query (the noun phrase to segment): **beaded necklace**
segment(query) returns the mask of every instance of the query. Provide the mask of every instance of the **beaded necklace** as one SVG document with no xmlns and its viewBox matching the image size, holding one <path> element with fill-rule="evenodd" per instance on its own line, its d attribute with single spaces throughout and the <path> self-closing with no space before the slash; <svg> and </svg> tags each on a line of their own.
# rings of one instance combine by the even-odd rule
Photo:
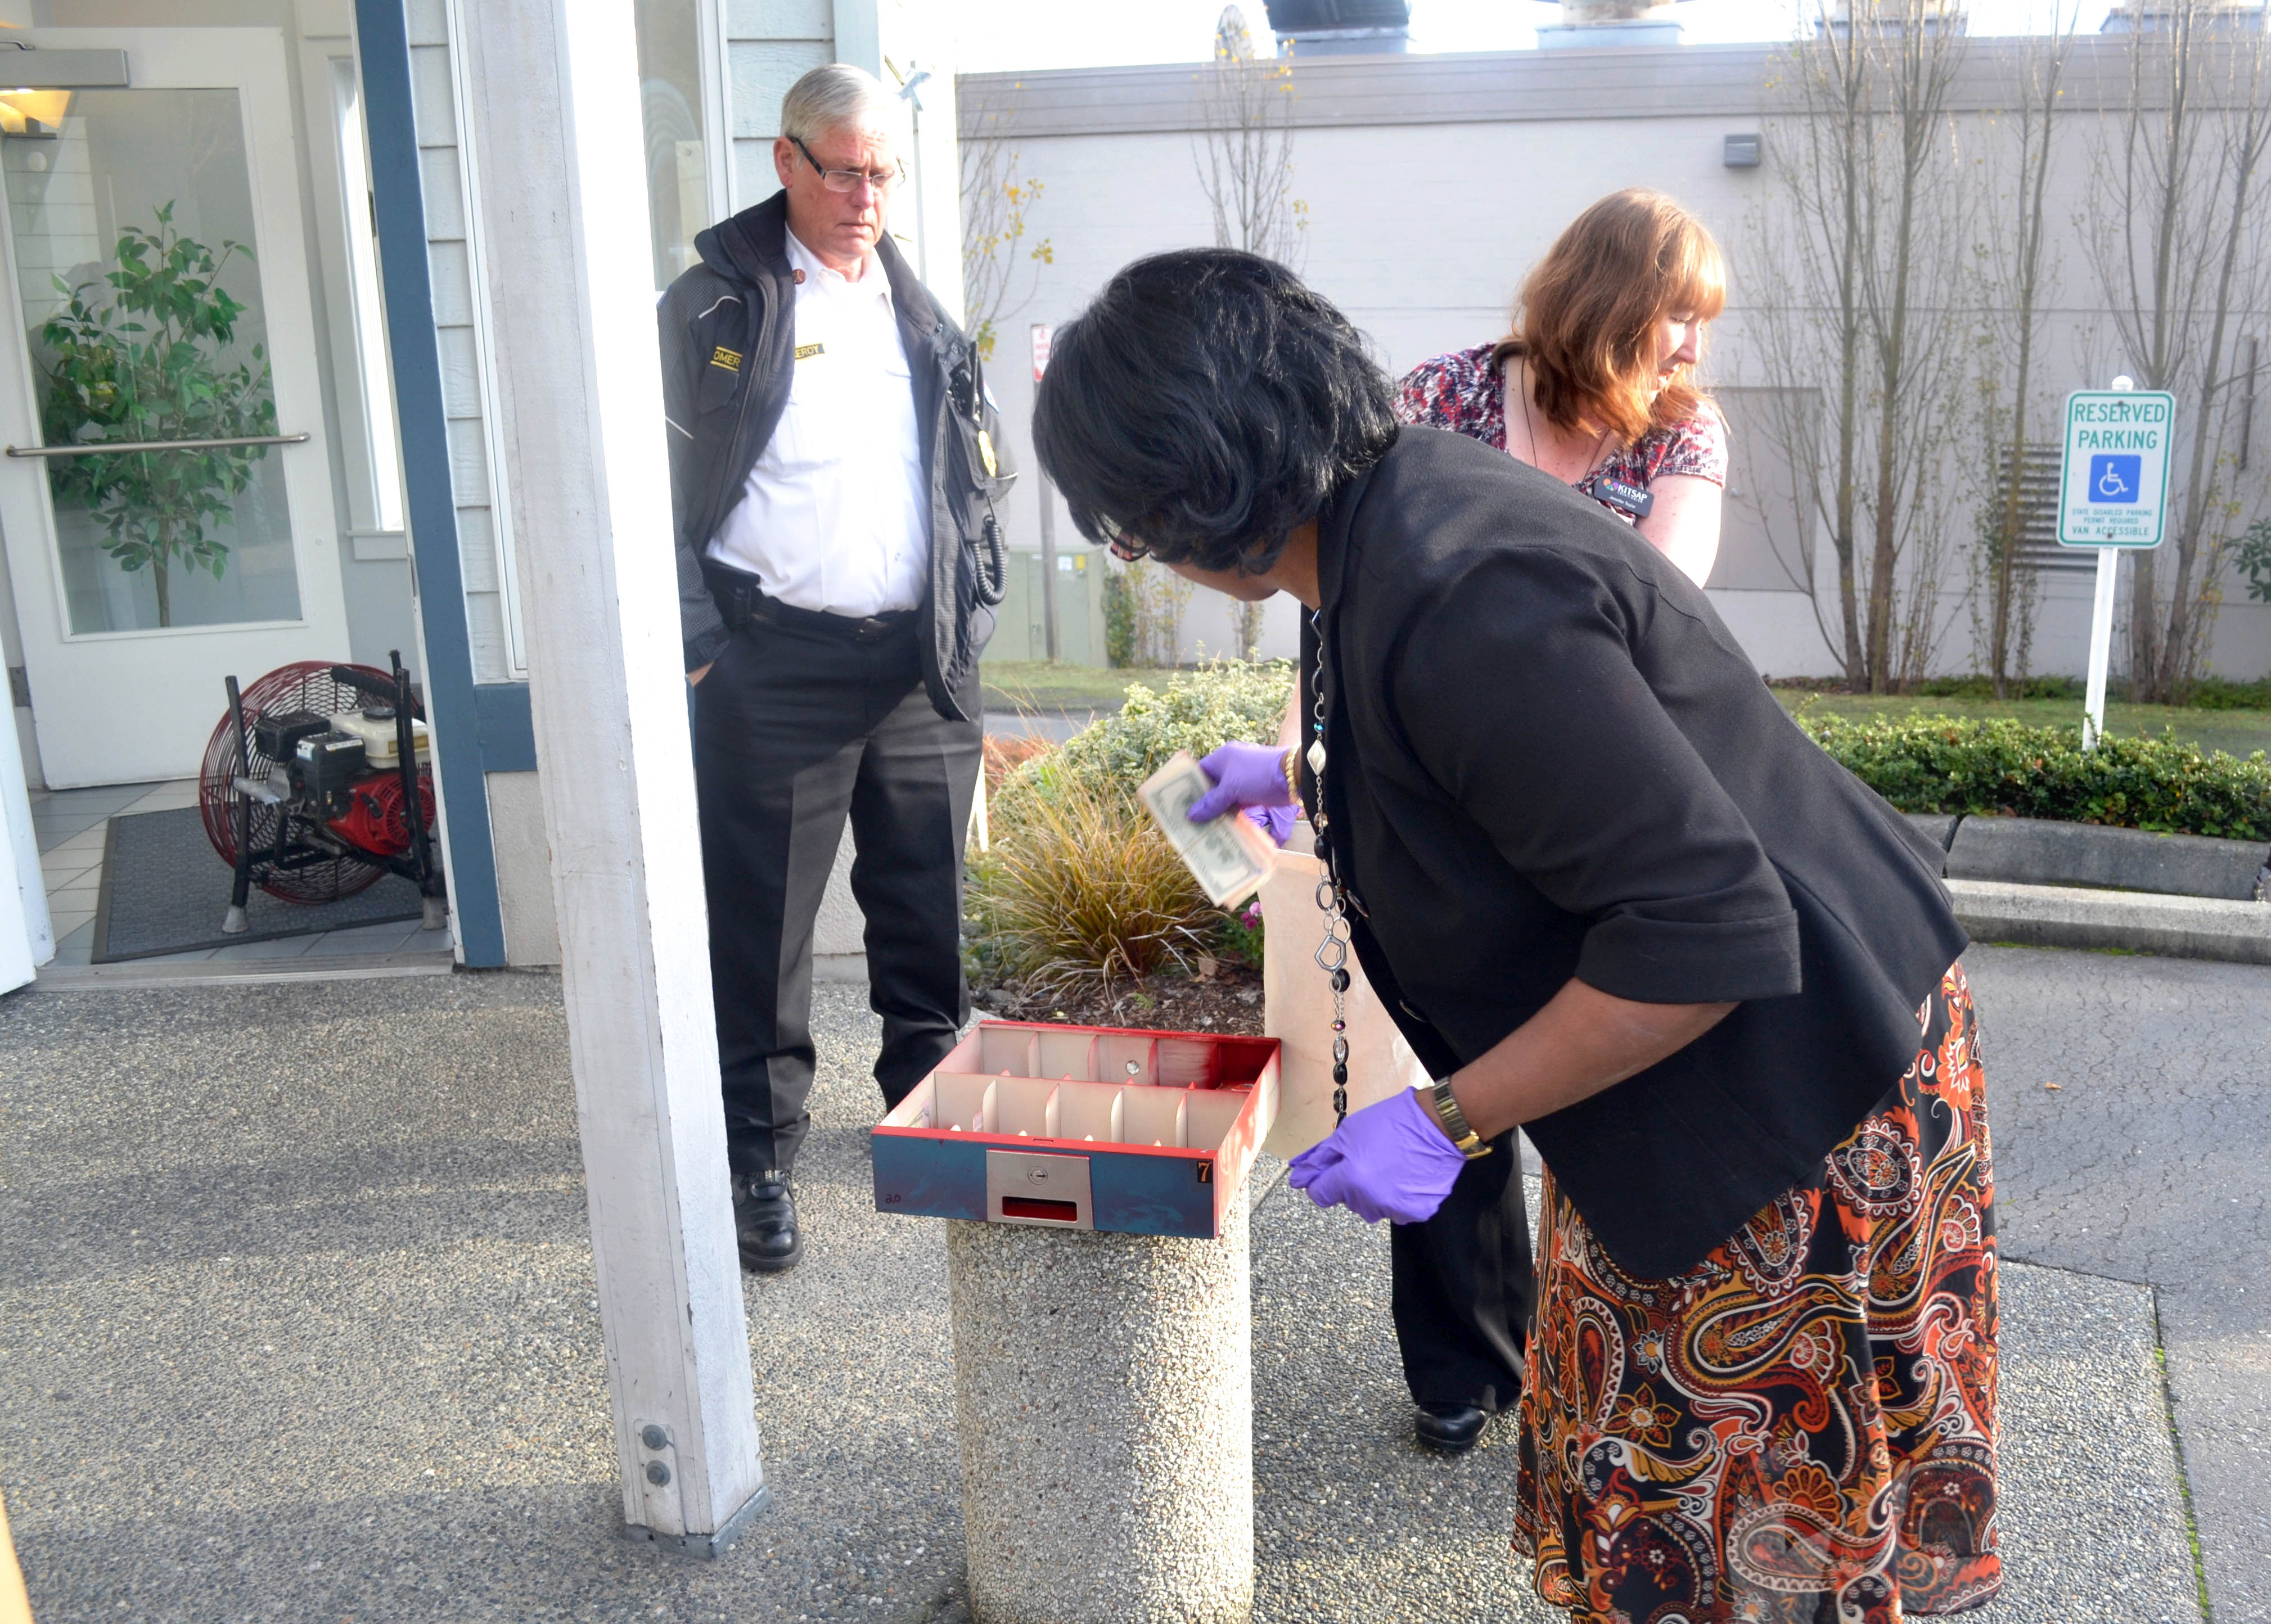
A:
<svg viewBox="0 0 2271 1624">
<path fill-rule="evenodd" d="M 1339 875 L 1329 833 L 1329 819 L 1325 808 L 1326 720 L 1324 636 L 1320 611 L 1313 611 L 1309 619 L 1316 639 L 1310 741 L 1303 756 L 1310 769 L 1315 800 L 1313 821 L 1323 868 L 1314 896 L 1323 918 L 1322 938 L 1314 957 L 1327 972 L 1333 997 L 1332 1042 L 1334 1091 L 1333 1102 L 1337 1126 L 1345 1121 L 1348 1108 L 1348 1054 L 1345 996 L 1351 980 L 1347 966 L 1351 940 L 1346 890 Z"/>
</svg>

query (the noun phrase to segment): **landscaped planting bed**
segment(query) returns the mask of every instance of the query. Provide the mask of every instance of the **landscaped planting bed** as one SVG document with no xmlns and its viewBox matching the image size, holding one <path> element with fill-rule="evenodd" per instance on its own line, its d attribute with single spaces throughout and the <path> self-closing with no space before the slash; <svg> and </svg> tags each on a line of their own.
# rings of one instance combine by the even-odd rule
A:
<svg viewBox="0 0 2271 1624">
<path fill-rule="evenodd" d="M 1235 1033 L 1259 1032 L 1262 1021 L 1259 913 L 1215 909 L 1135 800 L 1135 787 L 1180 749 L 1202 756 L 1228 740 L 1274 741 L 1292 683 L 1289 665 L 1225 662 L 1127 689 L 1123 704 L 1057 747 L 1036 738 L 988 742 L 992 850 L 971 857 L 965 943 L 973 992 L 987 1010 L 1010 1018 Z M 2084 752 L 2077 728 L 2005 718 L 1835 714 L 1807 707 L 1797 719 L 1828 753 L 1905 812 L 2044 819 L 2271 843 L 2271 758 L 2207 750 L 2174 734 L 2111 735 Z"/>
</svg>

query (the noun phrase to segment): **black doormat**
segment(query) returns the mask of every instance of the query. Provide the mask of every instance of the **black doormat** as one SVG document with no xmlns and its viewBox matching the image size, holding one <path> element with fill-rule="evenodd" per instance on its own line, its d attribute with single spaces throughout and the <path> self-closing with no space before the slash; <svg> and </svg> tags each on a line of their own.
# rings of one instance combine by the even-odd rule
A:
<svg viewBox="0 0 2271 1624">
<path fill-rule="evenodd" d="M 109 821 L 90 962 L 102 964 L 421 918 L 423 905 L 415 884 L 391 873 L 356 896 L 319 906 L 287 903 L 253 887 L 247 907 L 248 931 L 227 935 L 220 929 L 229 903 L 234 872 L 215 853 L 205 831 L 200 813 L 195 807 L 111 817 Z"/>
</svg>

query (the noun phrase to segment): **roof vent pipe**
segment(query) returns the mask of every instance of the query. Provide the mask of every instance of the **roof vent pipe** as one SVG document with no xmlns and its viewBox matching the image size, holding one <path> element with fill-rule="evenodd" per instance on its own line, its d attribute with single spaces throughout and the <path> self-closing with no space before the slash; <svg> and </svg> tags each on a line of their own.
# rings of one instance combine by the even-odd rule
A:
<svg viewBox="0 0 2271 1624">
<path fill-rule="evenodd" d="M 1280 53 L 1306 57 L 1320 56 L 1402 54 L 1409 49 L 1410 11 L 1408 0 L 1265 0 L 1265 10 Z"/>
<path fill-rule="evenodd" d="M 1540 27 L 1538 32 L 1539 48 L 1599 48 L 1626 46 L 1673 46 L 1684 41 L 1684 26 L 1673 17 L 1673 6 L 1681 0 L 1560 0 L 1560 23 Z"/>
</svg>

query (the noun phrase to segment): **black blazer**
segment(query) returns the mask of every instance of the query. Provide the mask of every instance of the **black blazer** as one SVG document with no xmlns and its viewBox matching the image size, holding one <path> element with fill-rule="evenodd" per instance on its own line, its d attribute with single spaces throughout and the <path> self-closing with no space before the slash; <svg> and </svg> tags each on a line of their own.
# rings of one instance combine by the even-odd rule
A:
<svg viewBox="0 0 2271 1624">
<path fill-rule="evenodd" d="M 1319 519 L 1322 609 L 1302 637 L 1305 719 L 1322 627 L 1328 717 L 1322 840 L 1351 892 L 1359 958 L 1422 1061 L 1439 1077 L 1477 1058 L 1538 1010 L 1573 974 L 1599 990 L 1642 1002 L 1740 1002 L 1726 1020 L 1679 1054 L 1593 1098 L 1526 1125 L 1560 1184 L 1620 1267 L 1648 1278 L 1685 1272 L 1819 1163 L 1898 1082 L 1919 1051 L 1919 1009 L 1966 944 L 1928 846 L 1889 806 L 1811 742 L 1778 704 L 1699 589 L 1640 536 L 1587 498 L 1502 452 L 1449 432 L 1406 427 L 1381 461 L 1338 491 Z"/>
</svg>

